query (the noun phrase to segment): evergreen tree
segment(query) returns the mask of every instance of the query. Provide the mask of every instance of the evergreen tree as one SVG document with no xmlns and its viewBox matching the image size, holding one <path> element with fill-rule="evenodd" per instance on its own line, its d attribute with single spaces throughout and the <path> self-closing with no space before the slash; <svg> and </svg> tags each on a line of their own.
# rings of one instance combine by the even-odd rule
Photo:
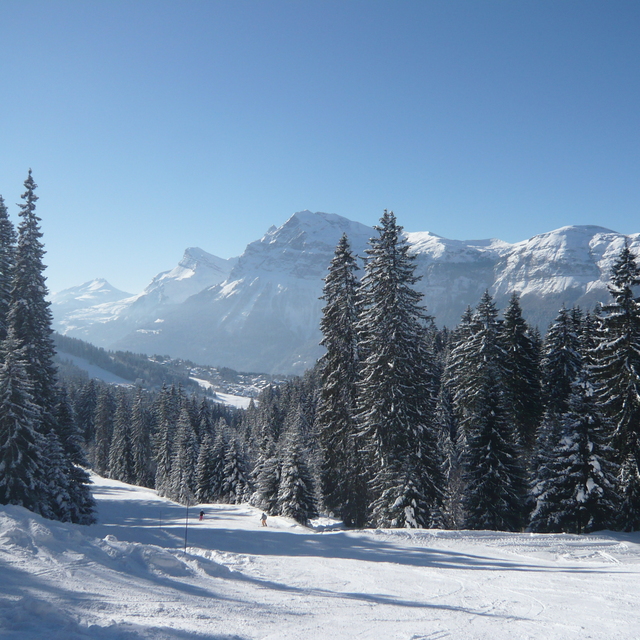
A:
<svg viewBox="0 0 640 640">
<path fill-rule="evenodd" d="M 95 381 L 91 378 L 82 388 L 78 397 L 75 403 L 75 414 L 77 423 L 85 442 L 90 449 L 93 446 L 95 437 L 95 420 L 97 400 L 98 394 Z"/>
<path fill-rule="evenodd" d="M 222 489 L 222 500 L 231 504 L 238 504 L 243 502 L 244 497 L 249 495 L 248 476 L 244 454 L 241 444 L 236 434 L 233 434 L 228 441 L 224 461 Z"/>
<path fill-rule="evenodd" d="M 512 413 L 514 424 L 519 434 L 520 440 L 529 452 L 534 448 L 537 430 L 542 414 L 542 406 L 539 355 L 536 341 L 532 338 L 530 330 L 523 317 L 518 295 L 514 292 L 504 313 L 504 321 L 502 327 L 502 336 L 506 359 L 505 363 L 506 375 L 504 379 L 506 399 Z"/>
<path fill-rule="evenodd" d="M 109 468 L 109 456 L 114 424 L 115 400 L 109 387 L 104 385 L 101 389 L 98 395 L 94 422 L 95 426 L 95 434 L 94 443 L 90 453 L 90 460 L 92 467 L 97 474 L 105 476 L 108 472 Z"/>
<path fill-rule="evenodd" d="M 358 377 L 358 352 L 356 296 L 357 284 L 355 273 L 357 266 L 346 235 L 342 235 L 338 244 L 325 281 L 322 298 L 325 302 L 320 327 L 323 334 L 322 344 L 327 350 L 319 361 L 320 375 L 320 389 L 316 420 L 323 456 L 321 471 L 321 487 L 324 505 L 342 519 L 346 526 L 362 527 L 366 520 L 366 490 L 355 417 L 356 403 L 356 385 Z"/>
<path fill-rule="evenodd" d="M 11 299 L 11 294 L 15 253 L 16 234 L 13 225 L 8 216 L 8 212 L 2 197 L 0 195 L 0 343 L 7 337 L 8 319 L 7 320 Z"/>
<path fill-rule="evenodd" d="M 109 456 L 109 477 L 127 483 L 132 484 L 136 481 L 131 440 L 131 412 L 127 396 L 124 391 L 119 391 L 113 424 L 113 433 L 110 445 Z"/>
<path fill-rule="evenodd" d="M 158 425 L 155 452 L 156 470 L 155 487 L 161 497 L 167 495 L 170 490 L 170 483 L 174 440 L 177 418 L 176 412 L 177 396 L 174 387 L 170 390 L 163 386 L 156 403 L 156 420 Z"/>
<path fill-rule="evenodd" d="M 52 338 L 50 303 L 45 299 L 48 293 L 43 272 L 45 267 L 42 261 L 45 251 L 41 240 L 40 219 L 35 212 L 37 197 L 35 193 L 36 186 L 30 171 L 24 184 L 27 191 L 21 196 L 25 203 L 19 206 L 21 221 L 18 228 L 18 240 L 15 256 L 10 307 L 8 315 L 8 321 L 15 331 L 15 337 L 25 350 L 27 373 L 33 385 L 33 398 L 39 409 L 39 431 L 44 435 L 55 428 L 54 412 L 57 399 L 57 389 L 56 370 L 54 363 L 55 349 Z"/>
<path fill-rule="evenodd" d="M 451 373 L 459 410 L 459 445 L 466 488 L 463 503 L 466 514 L 466 527 L 474 529 L 518 530 L 523 522 L 526 493 L 526 485 L 519 441 L 505 392 L 506 360 L 501 324 L 493 299 L 486 291 L 467 329 L 467 339 L 463 342 L 458 342 L 452 354 L 452 361 L 464 364 L 460 376 L 454 369 Z"/>
<path fill-rule="evenodd" d="M 196 492 L 195 497 L 199 503 L 207 503 L 212 502 L 217 499 L 219 491 L 212 486 L 212 479 L 216 473 L 216 461 L 214 457 L 214 441 L 211 432 L 205 432 L 203 440 L 200 447 L 196 469 Z"/>
<path fill-rule="evenodd" d="M 531 527 L 533 531 L 549 532 L 586 533 L 610 527 L 614 523 L 618 502 L 616 487 L 617 466 L 612 460 L 612 448 L 608 445 L 610 427 L 599 411 L 588 374 L 584 371 L 578 375 L 569 400 L 569 411 L 563 416 L 560 434 L 549 462 L 549 472 L 539 484 L 534 487 L 536 506 L 531 518 Z"/>
<path fill-rule="evenodd" d="M 638 466 L 640 462 L 640 303 L 634 295 L 634 288 L 640 285 L 640 271 L 629 247 L 625 244 L 613 267 L 609 287 L 613 302 L 601 306 L 597 334 L 597 345 L 593 353 L 594 362 L 593 371 L 600 405 L 613 422 L 613 433 L 612 442 L 621 466 L 620 485 L 619 490 L 623 497 L 621 512 L 621 526 L 627 530 L 640 530 L 640 484 L 636 484 L 640 478 Z"/>
<path fill-rule="evenodd" d="M 153 455 L 151 439 L 152 426 L 150 413 L 145 405 L 142 389 L 138 387 L 132 411 L 131 420 L 131 449 L 135 481 L 138 485 L 151 488 L 155 486 L 155 471 L 153 467 Z"/>
<path fill-rule="evenodd" d="M 188 402 L 184 402 L 178 419 L 172 456 L 168 490 L 166 496 L 182 504 L 191 504 L 195 502 L 196 484 L 196 475 L 199 447 L 189 412 Z"/>
<path fill-rule="evenodd" d="M 38 408 L 32 401 L 32 387 L 26 371 L 25 349 L 21 347 L 11 327 L 2 347 L 3 362 L 0 366 L 0 465 L 0 504 L 15 504 L 44 515 L 48 515 L 44 509 L 47 481 L 45 468 L 42 463 L 42 456 L 44 447 L 43 436 L 35 429 L 38 419 Z"/>
<path fill-rule="evenodd" d="M 250 502 L 270 515 L 278 515 L 278 493 L 280 484 L 281 470 L 281 462 L 278 456 L 275 442 L 269 437 L 262 443 L 261 450 L 252 474 L 253 482 L 256 489 Z"/>
<path fill-rule="evenodd" d="M 357 414 L 361 437 L 366 444 L 371 472 L 369 487 L 371 492 L 373 524 L 392 521 L 395 527 L 429 526 L 440 521 L 443 490 L 442 467 L 433 420 L 435 396 L 428 373 L 433 365 L 425 341 L 426 312 L 420 304 L 422 296 L 412 287 L 416 282 L 414 258 L 393 213 L 385 212 L 377 229 L 379 236 L 371 240 L 364 277 L 360 287 L 361 311 L 358 325 L 360 352 L 363 358 L 360 378 L 358 383 Z M 398 472 L 407 479 L 400 485 L 406 490 L 406 494 L 396 495 Z M 399 500 L 404 505 L 402 513 L 391 516 L 390 511 Z"/>
<path fill-rule="evenodd" d="M 303 525 L 307 525 L 309 520 L 317 516 L 317 511 L 315 501 L 315 494 L 311 476 L 299 440 L 299 434 L 294 431 L 289 433 L 285 441 L 282 453 L 279 484 L 276 510 L 279 515 L 292 518 Z"/>
</svg>

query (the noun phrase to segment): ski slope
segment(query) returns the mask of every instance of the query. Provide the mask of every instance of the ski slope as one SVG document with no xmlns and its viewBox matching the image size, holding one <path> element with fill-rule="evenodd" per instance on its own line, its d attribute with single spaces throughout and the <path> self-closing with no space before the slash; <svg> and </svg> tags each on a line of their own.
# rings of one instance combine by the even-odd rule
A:
<svg viewBox="0 0 640 640">
<path fill-rule="evenodd" d="M 45 520 L 17 506 L 0 506 L 0 639 L 41 639 L 51 640 L 216 639 L 331 640 L 350 639 L 454 640 L 477 639 L 506 640 L 538 638 L 549 640 L 593 639 L 606 640 L 640 638 L 640 534 L 604 533 L 590 536 L 510 534 L 490 532 L 402 530 L 330 531 L 325 523 L 310 530 L 283 518 L 269 518 L 267 528 L 260 527 L 260 512 L 249 506 L 205 505 L 206 519 L 198 521 L 199 506 L 186 509 L 157 496 L 156 492 L 93 476 L 100 523 L 87 528 Z"/>
</svg>

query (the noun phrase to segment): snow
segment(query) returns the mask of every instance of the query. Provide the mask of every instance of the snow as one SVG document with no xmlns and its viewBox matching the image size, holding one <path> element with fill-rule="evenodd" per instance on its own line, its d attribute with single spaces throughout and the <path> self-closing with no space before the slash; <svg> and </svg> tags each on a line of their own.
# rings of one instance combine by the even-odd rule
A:
<svg viewBox="0 0 640 640">
<path fill-rule="evenodd" d="M 57 354 L 62 361 L 71 361 L 74 365 L 88 373 L 89 377 L 98 379 L 110 384 L 133 386 L 133 381 L 127 380 L 100 367 L 90 362 L 86 359 L 61 351 Z"/>
<path fill-rule="evenodd" d="M 204 380 L 194 377 L 190 377 L 190 379 L 196 382 L 204 389 L 212 389 L 215 394 L 215 401 L 221 404 L 231 406 L 242 409 L 247 409 L 251 402 L 252 398 L 243 396 L 234 395 L 216 390 L 213 384 L 206 380 Z"/>
<path fill-rule="evenodd" d="M 640 619 L 640 534 L 603 533 L 589 536 L 429 530 L 326 530 L 327 523 L 310 530 L 283 518 L 268 518 L 268 528 L 260 527 L 260 511 L 245 505 L 204 505 L 205 520 L 198 522 L 200 506 L 190 507 L 185 551 L 186 509 L 159 497 L 152 491 L 93 476 L 100 523 L 89 527 L 47 521 L 17 506 L 0 506 L 0 637 L 15 640 L 39 638 L 127 640 L 138 638 L 180 640 L 184 638 L 310 640 L 368 638 L 418 640 L 451 638 L 504 640 L 538 638 L 554 640 L 637 638 Z"/>
</svg>

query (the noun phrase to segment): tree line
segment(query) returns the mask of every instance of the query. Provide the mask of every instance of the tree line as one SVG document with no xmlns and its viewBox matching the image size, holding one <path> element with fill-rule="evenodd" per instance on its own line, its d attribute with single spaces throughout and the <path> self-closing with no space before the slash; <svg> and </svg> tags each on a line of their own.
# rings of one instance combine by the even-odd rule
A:
<svg viewBox="0 0 640 640">
<path fill-rule="evenodd" d="M 0 211 L 1 328 L 2 332 L 0 502 L 20 504 L 49 517 L 87 523 L 93 518 L 85 466 L 112 478 L 157 489 L 160 494 L 181 503 L 248 502 L 273 515 L 284 515 L 305 524 L 320 513 L 332 515 L 349 527 L 434 527 L 581 533 L 606 528 L 637 530 L 640 526 L 640 299 L 634 294 L 640 284 L 640 269 L 626 244 L 614 264 L 609 285 L 612 300 L 590 312 L 562 308 L 544 337 L 524 320 L 517 293 L 501 315 L 488 291 L 474 309 L 468 308 L 455 330 L 437 328 L 416 291 L 415 260 L 393 213 L 385 211 L 366 252 L 362 273 L 345 235 L 339 241 L 324 282 L 321 327 L 325 354 L 305 376 L 266 388 L 246 411 L 225 407 L 173 384 L 158 391 L 75 380 L 59 383 L 53 369 L 50 318 L 45 292 L 32 179 L 29 173 L 18 237 L 14 239 L 4 206 Z M 30 285 L 20 283 L 31 273 Z"/>
</svg>

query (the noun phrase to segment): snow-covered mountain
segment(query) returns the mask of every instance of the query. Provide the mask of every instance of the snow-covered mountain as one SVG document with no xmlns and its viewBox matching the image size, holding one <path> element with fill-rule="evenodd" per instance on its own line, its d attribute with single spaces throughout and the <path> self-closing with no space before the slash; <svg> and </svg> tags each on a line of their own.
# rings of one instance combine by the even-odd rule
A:
<svg viewBox="0 0 640 640">
<path fill-rule="evenodd" d="M 368 240 L 375 235 L 374 229 L 337 215 L 304 211 L 296 213 L 279 228 L 271 227 L 261 239 L 249 244 L 241 257 L 225 261 L 197 249 L 188 249 L 177 268 L 156 276 L 144 292 L 136 296 L 98 304 L 87 304 L 68 290 L 55 296 L 52 307 L 58 331 L 104 346 L 152 354 L 159 353 L 238 370 L 301 374 L 321 355 L 319 325 L 323 279 L 341 234 L 347 232 L 354 252 L 363 257 Z M 608 299 L 606 286 L 610 268 L 626 239 L 634 253 L 640 253 L 640 235 L 627 236 L 596 226 L 569 226 L 514 244 L 496 240 L 459 241 L 442 238 L 427 231 L 406 234 L 417 259 L 417 273 L 423 277 L 417 286 L 424 294 L 426 307 L 439 325 L 456 326 L 467 305 L 476 306 L 484 290 L 489 289 L 502 309 L 513 292 L 520 292 L 525 316 L 544 331 L 562 304 L 591 307 L 598 301 Z M 66 311 L 73 300 L 76 305 L 71 312 Z M 66 308 L 55 300 L 66 300 Z"/>
<path fill-rule="evenodd" d="M 95 280 L 79 287 L 64 290 L 51 296 L 52 310 L 54 317 L 54 329 L 63 334 L 83 339 L 102 347 L 110 347 L 120 339 L 141 326 L 160 319 L 162 314 L 184 302 L 189 296 L 226 280 L 238 258 L 222 259 L 197 248 L 187 248 L 184 253 L 183 258 L 175 268 L 155 276 L 143 292 L 137 295 L 125 294 L 114 289 L 103 280 Z M 104 283 L 101 289 L 109 289 L 114 293 L 100 297 L 95 293 L 98 288 L 97 283 Z"/>
</svg>

